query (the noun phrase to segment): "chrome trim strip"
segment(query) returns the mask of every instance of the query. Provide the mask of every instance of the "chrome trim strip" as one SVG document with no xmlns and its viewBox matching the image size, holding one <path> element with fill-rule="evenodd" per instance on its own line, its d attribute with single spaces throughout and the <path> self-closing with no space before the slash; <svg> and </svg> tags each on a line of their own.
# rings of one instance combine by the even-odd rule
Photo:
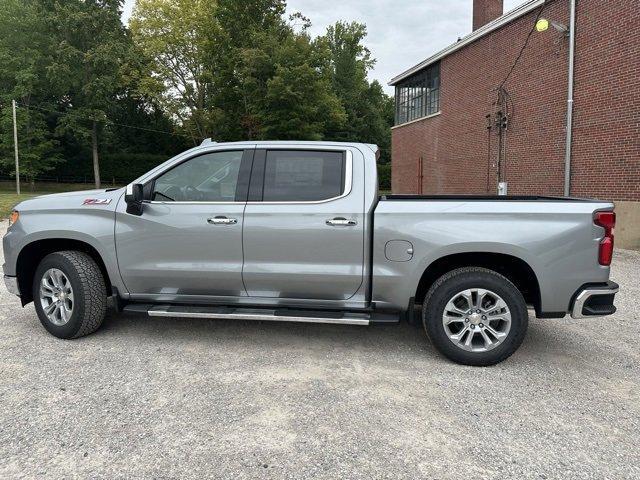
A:
<svg viewBox="0 0 640 480">
<path fill-rule="evenodd" d="M 143 201 L 144 204 L 155 204 L 178 205 L 245 205 L 245 202 L 218 202 L 196 201 Z"/>
<path fill-rule="evenodd" d="M 342 150 L 346 152 L 346 156 L 344 190 L 341 195 L 327 199 L 318 201 L 294 201 L 272 202 L 253 201 L 247 202 L 221 202 L 199 201 L 142 201 L 145 204 L 180 205 L 243 205 L 247 204 L 252 205 L 288 205 L 311 204 L 321 204 L 337 200 L 345 197 L 350 194 L 353 186 L 353 153 L 349 150 Z M 296 148 L 296 150 L 320 151 L 325 150 L 339 150 L 334 148 L 322 148 Z M 291 149 L 291 146 L 269 147 L 273 150 L 282 149 Z"/>
<path fill-rule="evenodd" d="M 260 321 L 274 321 L 304 323 L 333 324 L 356 325 L 368 326 L 370 322 L 368 319 L 360 318 L 335 318 L 313 317 L 289 316 L 277 316 L 274 311 L 266 311 L 274 313 L 256 313 L 252 312 L 242 313 L 222 313 L 208 312 L 170 311 L 168 307 L 154 307 L 147 312 L 150 317 L 198 318 L 213 319 L 230 319 Z"/>
<path fill-rule="evenodd" d="M 583 315 L 582 313 L 584 305 L 587 301 L 587 300 L 593 296 L 606 295 L 616 294 L 619 292 L 619 288 L 610 289 L 606 288 L 595 288 L 589 289 L 589 288 L 584 290 L 576 297 L 571 313 L 571 317 L 575 319 L 587 318 L 591 316 Z"/>
<path fill-rule="evenodd" d="M 4 282 L 7 289 L 9 293 L 14 294 L 12 295 L 20 296 L 20 292 L 19 290 L 17 277 L 15 277 L 4 275 Z"/>
</svg>

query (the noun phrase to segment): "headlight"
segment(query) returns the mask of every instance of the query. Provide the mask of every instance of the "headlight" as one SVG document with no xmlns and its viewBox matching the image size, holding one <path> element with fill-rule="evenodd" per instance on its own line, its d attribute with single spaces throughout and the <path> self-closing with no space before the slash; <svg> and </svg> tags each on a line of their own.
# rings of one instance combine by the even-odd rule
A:
<svg viewBox="0 0 640 480">
<path fill-rule="evenodd" d="M 10 226 L 16 223 L 19 219 L 19 212 L 15 210 L 13 210 L 10 215 L 9 218 L 9 226 Z"/>
</svg>

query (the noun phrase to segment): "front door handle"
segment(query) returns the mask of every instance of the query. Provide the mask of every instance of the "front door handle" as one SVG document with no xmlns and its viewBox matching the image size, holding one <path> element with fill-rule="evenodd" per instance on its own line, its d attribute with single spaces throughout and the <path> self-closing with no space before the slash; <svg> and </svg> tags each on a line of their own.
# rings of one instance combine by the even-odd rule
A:
<svg viewBox="0 0 640 480">
<path fill-rule="evenodd" d="M 234 225 L 238 223 L 238 220 L 235 218 L 229 218 L 225 216 L 217 216 L 213 218 L 208 218 L 207 221 L 209 224 L 216 225 Z"/>
<path fill-rule="evenodd" d="M 341 217 L 335 217 L 337 218 L 330 219 L 326 221 L 326 224 L 330 226 L 354 226 L 358 225 L 356 220 L 348 219 Z"/>
</svg>

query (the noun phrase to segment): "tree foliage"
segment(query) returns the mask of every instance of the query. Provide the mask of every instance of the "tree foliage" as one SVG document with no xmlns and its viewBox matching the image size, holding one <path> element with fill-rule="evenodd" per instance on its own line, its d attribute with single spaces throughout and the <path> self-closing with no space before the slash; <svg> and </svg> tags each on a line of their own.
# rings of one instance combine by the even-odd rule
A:
<svg viewBox="0 0 640 480">
<path fill-rule="evenodd" d="M 108 177 L 128 170 L 134 178 L 151 162 L 210 136 L 221 141 L 256 139 L 357 141 L 380 145 L 383 162 L 388 161 L 393 104 L 378 82 L 367 80 L 375 61 L 364 43 L 367 27 L 358 23 L 339 22 L 328 28 L 326 34 L 313 39 L 309 33 L 310 21 L 300 13 L 287 17 L 285 0 L 138 0 L 128 28 L 120 22 L 122 0 L 0 0 L 0 63 L 0 168 L 9 173 L 13 165 L 10 100 L 19 100 L 19 131 L 23 172 L 32 179 L 48 171 L 90 173 L 94 163 L 96 180 L 101 172 Z M 133 160 L 128 169 L 115 164 L 124 161 L 127 155 Z M 98 150 L 106 164 L 98 165 Z"/>
<path fill-rule="evenodd" d="M 328 56 L 318 43 L 311 40 L 305 29 L 297 33 L 290 24 L 283 19 L 285 4 L 282 0 L 220 0 L 219 14 L 221 27 L 218 46 L 225 45 L 218 53 L 220 61 L 220 84 L 225 86 L 216 95 L 217 107 L 225 112 L 225 120 L 218 132 L 222 138 L 235 139 L 247 138 L 292 140 L 296 139 L 321 140 L 328 128 L 345 120 L 344 110 L 331 86 Z"/>
<path fill-rule="evenodd" d="M 362 44 L 367 34 L 366 25 L 356 22 L 350 23 L 338 22 L 334 25 L 329 27 L 324 38 L 331 53 L 331 61 L 333 69 L 333 87 L 344 107 L 348 117 L 342 128 L 329 132 L 329 136 L 334 140 L 350 141 L 354 139 L 366 143 L 376 143 L 381 149 L 382 162 L 390 161 L 390 127 L 393 121 L 393 100 L 385 94 L 381 85 L 377 81 L 369 82 L 367 78 L 368 74 L 375 64 L 370 51 Z"/>
<path fill-rule="evenodd" d="M 0 17 L 0 65 L 4 66 L 0 70 L 0 165 L 13 174 L 14 160 L 12 100 L 18 101 L 21 106 L 28 106 L 34 103 L 44 103 L 46 107 L 51 107 L 53 98 L 48 92 L 48 84 L 43 73 L 48 63 L 48 59 L 52 52 L 50 44 L 46 36 L 44 20 L 37 14 L 32 0 L 0 0 L 0 9 L 3 13 Z M 57 162 L 61 161 L 58 149 L 59 145 L 43 112 L 19 109 L 17 124 L 22 175 L 31 183 L 39 173 L 52 170 Z"/>
<path fill-rule="evenodd" d="M 138 0 L 130 24 L 132 35 L 141 52 L 149 61 L 140 65 L 136 72 L 140 91 L 152 98 L 169 114 L 180 122 L 185 132 L 195 141 L 205 138 L 216 121 L 216 111 L 210 108 L 209 96 L 212 90 L 213 82 L 210 60 L 214 47 L 212 39 L 216 34 L 217 24 L 214 16 L 217 6 L 217 0 Z"/>
</svg>

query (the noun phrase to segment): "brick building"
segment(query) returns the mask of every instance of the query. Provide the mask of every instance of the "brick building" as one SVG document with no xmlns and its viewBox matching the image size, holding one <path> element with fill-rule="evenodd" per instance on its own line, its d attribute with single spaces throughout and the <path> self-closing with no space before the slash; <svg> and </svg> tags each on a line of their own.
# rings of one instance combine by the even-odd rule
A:
<svg viewBox="0 0 640 480">
<path fill-rule="evenodd" d="M 473 0 L 473 32 L 390 81 L 396 87 L 396 123 L 392 132 L 392 186 L 394 193 L 439 193 L 496 194 L 500 182 L 506 183 L 509 195 L 563 195 L 565 191 L 569 62 L 569 33 L 571 0 L 532 0 L 503 15 L 502 0 Z M 618 215 L 616 242 L 619 247 L 640 248 L 640 9 L 638 0 L 576 0 L 574 93 L 570 164 L 570 196 L 592 197 L 615 201 Z M 540 32 L 535 29 L 536 20 L 549 19 L 549 29 Z"/>
</svg>

